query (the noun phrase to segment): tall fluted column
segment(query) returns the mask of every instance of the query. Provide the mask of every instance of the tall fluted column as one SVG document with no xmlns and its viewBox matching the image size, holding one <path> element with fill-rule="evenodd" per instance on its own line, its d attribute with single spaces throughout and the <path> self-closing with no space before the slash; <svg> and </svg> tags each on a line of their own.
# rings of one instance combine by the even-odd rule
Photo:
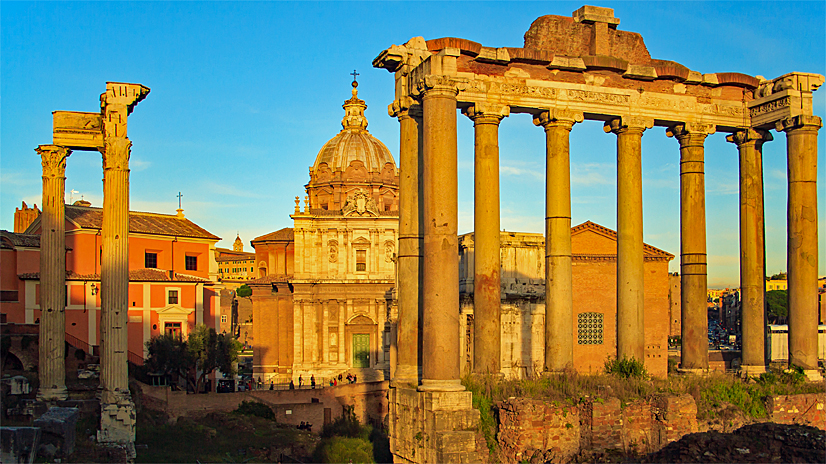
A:
<svg viewBox="0 0 826 464">
<path fill-rule="evenodd" d="M 574 124 L 583 121 L 583 114 L 564 110 L 552 110 L 540 113 L 534 120 L 535 124 L 544 127 L 546 135 L 546 164 L 545 273 L 546 282 L 545 295 L 545 370 L 549 372 L 560 372 L 573 366 L 573 324 L 571 224 L 570 158 L 569 135 Z"/>
<path fill-rule="evenodd" d="M 424 252 L 423 285 L 423 322 L 422 385 L 418 388 L 423 391 L 464 391 L 460 381 L 459 350 L 459 284 L 457 227 L 458 223 L 457 170 L 456 98 L 458 91 L 455 81 L 446 76 L 428 76 L 420 82 L 423 111 L 423 183 L 424 206 L 423 217 Z"/>
<path fill-rule="evenodd" d="M 604 127 L 605 132 L 612 132 L 617 135 L 617 232 L 618 236 L 617 253 L 617 359 L 635 359 L 643 363 L 645 352 L 644 329 L 644 274 L 641 144 L 642 133 L 648 128 L 653 127 L 653 121 L 640 118 L 618 118 L 607 122 Z"/>
<path fill-rule="evenodd" d="M 66 293 L 65 280 L 66 275 L 65 222 L 65 179 L 66 159 L 72 151 L 64 147 L 53 145 L 40 145 L 35 151 L 41 156 L 43 175 L 41 225 L 40 272 L 41 293 L 40 298 L 41 311 L 39 337 L 39 374 L 40 384 L 37 394 L 37 398 L 44 401 L 63 400 L 67 398 L 67 390 L 65 384 L 65 304 Z"/>
<path fill-rule="evenodd" d="M 739 152 L 740 190 L 740 275 L 742 354 L 741 373 L 745 375 L 758 375 L 765 372 L 765 334 L 766 326 L 765 303 L 765 256 L 762 151 L 762 143 L 773 140 L 770 133 L 760 130 L 749 129 L 739 131 L 727 136 L 728 141 L 736 144 Z"/>
<path fill-rule="evenodd" d="M 822 125 L 821 118 L 816 116 L 800 115 L 778 121 L 776 128 L 786 133 L 788 162 L 787 253 L 788 300 L 789 306 L 788 327 L 789 364 L 801 367 L 811 380 L 823 379 L 818 370 L 818 311 L 817 276 L 818 266 L 817 217 L 817 133 Z"/>
<path fill-rule="evenodd" d="M 398 317 L 396 342 L 397 346 L 397 366 L 392 376 L 393 382 L 417 386 L 419 381 L 420 373 L 421 332 L 420 325 L 422 289 L 422 259 L 421 204 L 423 197 L 421 192 L 422 184 L 422 141 L 421 106 L 407 98 L 404 105 L 392 104 L 389 109 L 391 116 L 398 117 L 400 125 L 399 180 L 399 253 L 397 258 L 398 280 Z"/>
<path fill-rule="evenodd" d="M 688 373 L 700 373 L 708 370 L 707 272 L 705 195 L 704 176 L 704 142 L 708 134 L 715 133 L 715 125 L 699 125 L 677 124 L 666 131 L 667 136 L 676 138 L 680 146 L 681 267 L 681 324 L 682 330 L 681 371 Z"/>
<path fill-rule="evenodd" d="M 465 113 L 474 123 L 475 132 L 474 193 L 474 339 L 473 372 L 483 374 L 488 373 L 499 374 L 501 369 L 501 331 L 500 230 L 499 159 L 498 130 L 500 121 L 509 114 L 509 107 L 500 105 L 477 104 L 466 109 Z"/>
</svg>

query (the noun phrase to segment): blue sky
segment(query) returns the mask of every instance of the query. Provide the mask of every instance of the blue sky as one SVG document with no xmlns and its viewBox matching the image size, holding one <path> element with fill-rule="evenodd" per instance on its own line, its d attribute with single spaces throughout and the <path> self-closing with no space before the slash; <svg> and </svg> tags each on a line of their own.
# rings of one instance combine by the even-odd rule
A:
<svg viewBox="0 0 826 464">
<path fill-rule="evenodd" d="M 252 238 L 290 225 L 295 195 L 303 196 L 309 168 L 322 145 L 338 133 L 353 69 L 359 71 L 359 96 L 368 103 L 369 130 L 398 157 L 398 123 L 385 112 L 393 97 L 393 75 L 371 67 L 371 60 L 384 49 L 419 35 L 427 39 L 454 36 L 496 47 L 522 47 L 523 35 L 534 19 L 545 14 L 569 15 L 585 2 L 71 2 L 39 3 L 3 1 L 0 5 L 0 229 L 12 230 L 14 209 L 23 202 L 40 204 L 41 169 L 35 146 L 50 143 L 52 110 L 96 111 L 107 81 L 142 83 L 153 90 L 129 118 L 129 135 L 132 142 L 131 209 L 174 214 L 179 190 L 187 217 L 223 239 L 219 246 L 229 247 L 239 231 L 249 251 Z M 702 73 L 733 71 L 773 78 L 792 71 L 826 74 L 826 2 L 599 2 L 595 5 L 614 8 L 621 29 L 641 33 L 653 58 L 673 60 Z M 503 120 L 500 132 L 502 228 L 542 233 L 544 212 L 544 133 L 519 113 Z M 720 132 L 706 141 L 707 221 L 710 287 L 738 286 L 738 161 L 736 148 Z M 596 121 L 577 125 L 571 134 L 573 224 L 590 220 L 611 228 L 616 228 L 616 141 Z M 646 242 L 677 255 L 670 268 L 679 270 L 679 145 L 657 126 L 643 137 L 644 217 Z M 773 133 L 776 140 L 764 146 L 764 175 L 766 202 L 767 273 L 786 270 L 786 147 L 784 134 Z M 68 160 L 65 200 L 84 198 L 96 206 L 102 205 L 102 175 L 100 154 L 76 151 Z M 473 123 L 459 115 L 460 233 L 472 230 L 473 154 Z M 820 130 L 818 175 L 820 275 L 826 274 L 826 131 Z M 814 113 L 826 119 L 826 88 L 814 93 Z"/>
</svg>

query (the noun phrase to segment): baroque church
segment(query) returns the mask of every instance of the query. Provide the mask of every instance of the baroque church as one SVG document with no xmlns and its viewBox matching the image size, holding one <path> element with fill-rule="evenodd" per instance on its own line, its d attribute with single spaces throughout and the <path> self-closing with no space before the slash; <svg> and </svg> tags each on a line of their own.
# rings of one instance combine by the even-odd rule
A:
<svg viewBox="0 0 826 464">
<path fill-rule="evenodd" d="M 292 226 L 252 239 L 258 278 L 247 283 L 253 290 L 253 375 L 266 381 L 285 382 L 302 375 L 306 383 L 312 374 L 318 379 L 327 379 L 349 370 L 365 380 L 383 379 L 389 372 L 390 323 L 395 279 L 395 257 L 399 223 L 398 200 L 398 170 L 390 152 L 384 144 L 369 133 L 364 112 L 367 106 L 357 95 L 357 84 L 354 80 L 351 98 L 344 102 L 345 115 L 342 121 L 342 130 L 322 147 L 310 169 L 303 207 L 297 196 Z"/>
</svg>

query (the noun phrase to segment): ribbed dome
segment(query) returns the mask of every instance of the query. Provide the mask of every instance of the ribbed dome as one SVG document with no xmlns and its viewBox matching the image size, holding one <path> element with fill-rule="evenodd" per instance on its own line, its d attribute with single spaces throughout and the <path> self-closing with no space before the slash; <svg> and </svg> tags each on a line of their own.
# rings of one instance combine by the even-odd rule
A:
<svg viewBox="0 0 826 464">
<path fill-rule="evenodd" d="M 342 131 L 323 146 L 317 156 L 312 169 L 316 172 L 320 164 L 326 163 L 331 172 L 346 170 L 352 162 L 357 160 L 362 162 L 368 172 L 381 172 L 384 168 L 385 164 L 390 163 L 395 167 L 395 162 L 390 152 L 384 144 L 369 133 L 366 128 L 368 123 L 364 115 L 367 105 L 357 97 L 357 83 L 353 82 L 352 99 L 346 100 L 343 106 L 346 114 L 342 121 Z"/>
</svg>

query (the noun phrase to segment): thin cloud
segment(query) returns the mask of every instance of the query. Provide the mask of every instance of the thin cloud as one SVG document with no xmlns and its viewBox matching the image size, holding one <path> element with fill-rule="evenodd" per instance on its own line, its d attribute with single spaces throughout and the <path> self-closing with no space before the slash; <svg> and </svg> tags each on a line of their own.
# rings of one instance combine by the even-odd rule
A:
<svg viewBox="0 0 826 464">
<path fill-rule="evenodd" d="M 500 166 L 499 170 L 501 174 L 512 176 L 529 176 L 540 180 L 544 180 L 545 176 L 544 171 L 542 172 L 535 170 L 526 169 L 518 168 L 510 166 Z"/>
<path fill-rule="evenodd" d="M 248 198 L 265 198 L 265 196 L 254 191 L 241 189 L 229 184 L 220 184 L 213 182 L 209 182 L 204 190 L 210 191 L 211 193 L 221 195 Z"/>
<path fill-rule="evenodd" d="M 129 169 L 135 172 L 143 171 L 149 168 L 152 164 L 151 162 L 139 159 L 131 158 L 129 162 Z"/>
<path fill-rule="evenodd" d="M 25 187 L 39 185 L 41 184 L 41 177 L 34 177 L 17 172 L 3 172 L 0 176 L 0 183 L 6 186 Z"/>
<path fill-rule="evenodd" d="M 616 185 L 616 166 L 608 163 L 587 163 L 587 164 L 572 165 L 571 180 L 571 185 L 578 185 L 589 186 L 600 185 Z"/>
</svg>

